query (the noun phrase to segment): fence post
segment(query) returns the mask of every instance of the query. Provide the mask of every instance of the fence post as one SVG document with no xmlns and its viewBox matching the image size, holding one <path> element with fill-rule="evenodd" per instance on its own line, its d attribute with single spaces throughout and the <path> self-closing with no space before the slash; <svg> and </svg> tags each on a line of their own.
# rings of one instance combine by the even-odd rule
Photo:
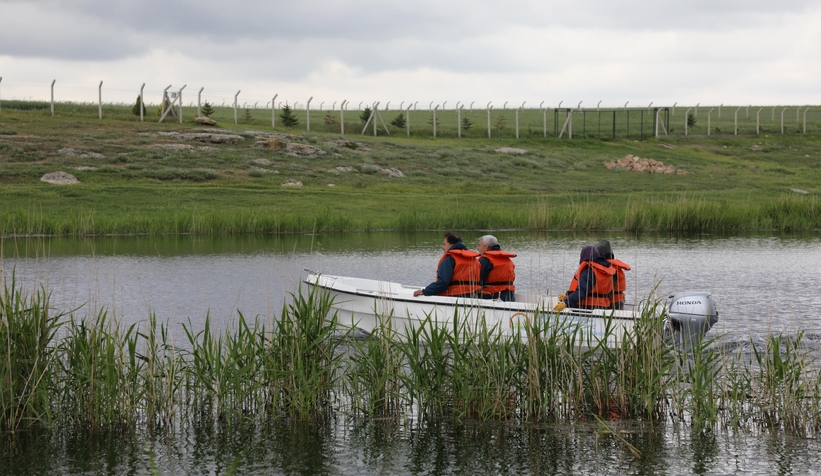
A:
<svg viewBox="0 0 821 476">
<path fill-rule="evenodd" d="M 180 89 L 178 92 L 179 110 L 179 123 L 183 123 L 183 107 L 182 92 L 188 84 L 184 84 Z"/>
<path fill-rule="evenodd" d="M 408 138 L 410 135 L 410 129 L 409 112 L 411 108 L 413 105 L 409 103 L 408 107 L 406 110 L 406 134 Z"/>
<path fill-rule="evenodd" d="M 446 108 L 446 105 L 447 101 L 444 101 L 442 105 L 443 112 Z"/>
<path fill-rule="evenodd" d="M 756 113 L 756 135 L 759 135 L 760 133 L 760 113 L 763 108 L 762 106 Z"/>
<path fill-rule="evenodd" d="M 491 113 L 492 107 L 490 103 L 490 101 L 487 106 L 487 128 L 488 138 L 491 138 Z"/>
<path fill-rule="evenodd" d="M 695 107 L 694 113 L 695 111 L 694 117 L 698 118 L 698 107 L 700 104 L 701 103 L 697 103 Z"/>
<path fill-rule="evenodd" d="M 547 139 L 547 109 L 543 109 L 543 137 Z"/>
<path fill-rule="evenodd" d="M 745 118 L 749 118 L 749 109 L 751 105 L 748 105 L 746 108 Z"/>
<path fill-rule="evenodd" d="M 713 108 L 708 111 L 708 118 L 707 135 L 710 136 L 711 134 L 711 115 L 712 111 L 716 108 Z"/>
<path fill-rule="evenodd" d="M 310 104 L 313 97 L 310 97 L 307 102 L 306 105 L 306 123 L 307 131 L 310 131 Z"/>
<path fill-rule="evenodd" d="M 474 105 L 475 101 L 472 101 L 469 107 L 470 107 L 471 112 L 472 111 L 473 103 Z"/>
<path fill-rule="evenodd" d="M 774 121 L 774 114 L 777 106 L 774 106 L 772 109 L 772 115 L 771 120 Z"/>
<path fill-rule="evenodd" d="M 804 111 L 803 116 L 803 133 L 806 134 L 806 114 L 809 109 L 809 105 Z"/>
<path fill-rule="evenodd" d="M 236 125 L 238 123 L 237 114 L 237 100 L 239 93 L 240 95 L 241 90 L 238 90 L 234 97 L 234 102 L 233 106 L 234 112 L 234 119 Z"/>
<path fill-rule="evenodd" d="M 677 102 L 674 102 L 673 106 L 672 107 L 672 115 L 675 115 L 675 108 L 677 104 Z"/>
<path fill-rule="evenodd" d="M 461 139 L 461 110 L 459 107 L 459 103 L 457 102 L 456 110 L 457 112 L 457 137 Z"/>
<path fill-rule="evenodd" d="M 689 132 L 689 113 L 692 108 L 688 108 L 685 114 L 684 127 L 685 132 L 685 136 L 687 136 Z"/>
<path fill-rule="evenodd" d="M 0 84 L 2 81 L 2 76 L 0 76 Z M 0 106 L 0 112 L 1 110 L 1 104 Z"/>
<path fill-rule="evenodd" d="M 721 118 L 721 108 L 723 105 L 723 103 L 718 106 L 718 118 Z"/>
<path fill-rule="evenodd" d="M 658 129 L 659 115 L 660 109 L 655 107 L 654 112 L 654 137 L 657 138 L 659 137 Z"/>
<path fill-rule="evenodd" d="M 98 88 L 98 113 L 99 119 L 102 119 L 103 115 L 102 114 L 102 109 L 101 92 L 103 81 L 100 81 Z"/>
<path fill-rule="evenodd" d="M 787 107 L 785 107 L 782 109 L 781 116 L 781 134 L 784 134 L 784 112 L 786 111 Z"/>
<path fill-rule="evenodd" d="M 519 139 L 519 113 L 520 109 L 517 108 L 515 112 L 515 133 L 516 139 Z"/>
<path fill-rule="evenodd" d="M 738 128 L 737 121 L 738 111 L 742 108 L 740 107 L 738 108 L 737 108 L 734 114 L 734 135 L 737 136 L 738 134 Z"/>
<path fill-rule="evenodd" d="M 142 85 L 140 89 L 140 121 L 144 123 L 144 111 L 145 107 L 144 96 L 144 91 L 145 83 L 142 83 Z"/>
<path fill-rule="evenodd" d="M 347 99 L 344 99 L 340 104 L 340 117 L 341 135 L 345 135 L 344 120 L 344 112 L 345 106 L 347 102 Z"/>
<path fill-rule="evenodd" d="M 272 114 L 271 119 L 272 128 L 276 127 L 275 126 L 275 111 L 276 107 L 275 106 L 276 102 L 275 101 L 278 95 L 278 93 L 272 97 L 271 106 L 271 112 Z"/>
<path fill-rule="evenodd" d="M 799 119 L 799 112 L 801 108 L 801 106 L 799 106 L 796 110 L 796 121 L 800 120 Z"/>
<path fill-rule="evenodd" d="M 56 82 L 56 79 L 52 81 L 51 86 L 51 115 L 54 116 L 54 86 Z"/>
<path fill-rule="evenodd" d="M 197 114 L 197 117 L 201 117 L 201 94 L 204 89 L 204 87 L 201 87 L 201 88 L 198 92 Z"/>
<path fill-rule="evenodd" d="M 439 105 L 437 105 L 436 108 L 433 109 L 433 137 L 436 138 L 437 136 L 436 117 L 436 113 L 439 107 Z"/>
</svg>

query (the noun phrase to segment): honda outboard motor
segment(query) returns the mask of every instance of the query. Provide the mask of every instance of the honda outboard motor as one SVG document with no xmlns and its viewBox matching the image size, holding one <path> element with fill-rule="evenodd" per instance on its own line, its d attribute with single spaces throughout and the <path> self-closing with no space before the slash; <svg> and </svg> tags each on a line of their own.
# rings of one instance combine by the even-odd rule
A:
<svg viewBox="0 0 821 476">
<path fill-rule="evenodd" d="M 690 344 L 696 341 L 708 331 L 718 320 L 718 313 L 710 292 L 697 291 L 685 291 L 670 294 L 667 298 L 665 305 L 667 317 L 675 337 L 676 342 Z"/>
</svg>

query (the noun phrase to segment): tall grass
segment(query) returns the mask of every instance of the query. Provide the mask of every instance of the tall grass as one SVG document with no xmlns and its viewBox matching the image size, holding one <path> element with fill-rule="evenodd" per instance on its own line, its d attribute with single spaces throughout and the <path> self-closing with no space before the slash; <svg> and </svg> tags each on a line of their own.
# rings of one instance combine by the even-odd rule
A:
<svg viewBox="0 0 821 476">
<path fill-rule="evenodd" d="M 777 195 L 769 200 L 754 203 L 716 200 L 696 197 L 680 197 L 672 199 L 630 198 L 625 203 L 581 200 L 554 203 L 538 200 L 529 205 L 489 208 L 481 204 L 465 205 L 456 210 L 418 211 L 410 204 L 398 213 L 380 218 L 333 213 L 329 210 L 320 210 L 314 213 L 255 209 L 204 209 L 148 211 L 109 215 L 89 210 L 70 214 L 34 207 L 0 211 L 0 235 L 61 235 L 82 236 L 100 234 L 261 234 L 311 231 L 316 232 L 370 230 L 376 229 L 408 231 L 438 229 L 483 229 L 568 230 L 604 230 L 685 232 L 767 230 L 799 231 L 821 229 L 821 217 L 816 195 Z"/>
<path fill-rule="evenodd" d="M 0 296 L 0 411 L 1 431 L 13 434 L 25 428 L 105 429 L 166 428 L 187 424 L 234 425 L 272 421 L 325 419 L 340 415 L 402 419 L 408 413 L 433 420 L 445 417 L 486 420 L 561 421 L 634 418 L 688 423 L 701 432 L 720 424 L 742 428 L 749 425 L 799 435 L 816 435 L 821 427 L 821 374 L 803 342 L 803 333 L 793 337 L 772 336 L 762 343 L 751 342 L 752 354 L 728 351 L 706 338 L 686 347 L 674 344 L 652 298 L 632 328 L 621 329 L 610 319 L 600 334 L 592 334 L 586 321 L 542 310 L 531 314 L 516 327 L 501 328 L 458 312 L 446 325 L 428 317 L 417 326 L 395 331 L 392 316 L 383 316 L 377 331 L 357 341 L 337 320 L 330 297 L 316 289 L 296 292 L 270 326 L 238 314 L 235 325 L 217 332 L 208 317 L 200 331 L 190 321 L 182 327 L 185 346 L 175 347 L 171 328 L 150 315 L 146 323 L 122 328 L 106 310 L 80 317 L 50 311 L 47 292 L 41 288 L 28 296 L 12 278 Z"/>
</svg>

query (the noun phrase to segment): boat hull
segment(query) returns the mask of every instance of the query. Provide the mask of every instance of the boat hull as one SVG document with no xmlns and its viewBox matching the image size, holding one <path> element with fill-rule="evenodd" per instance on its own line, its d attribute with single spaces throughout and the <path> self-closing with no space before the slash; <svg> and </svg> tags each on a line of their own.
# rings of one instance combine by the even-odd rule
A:
<svg viewBox="0 0 821 476">
<path fill-rule="evenodd" d="M 608 346 L 618 346 L 624 334 L 631 332 L 643 310 L 637 306 L 627 305 L 624 310 L 602 310 L 566 309 L 560 312 L 551 311 L 557 302 L 557 298 L 535 295 L 517 295 L 517 302 L 437 296 L 413 296 L 413 292 L 421 287 L 391 282 L 341 276 L 324 275 L 310 272 L 304 282 L 330 293 L 333 300 L 332 308 L 340 324 L 369 333 L 387 324 L 400 335 L 418 328 L 425 321 L 439 327 L 454 327 L 458 324 L 469 330 L 492 329 L 507 335 L 517 335 L 526 339 L 528 324 L 538 324 L 538 327 L 561 326 L 563 330 L 576 333 L 576 338 L 582 342 L 598 342 L 605 338 Z M 666 302 L 652 307 L 649 311 L 665 321 L 665 330 L 678 339 L 692 340 L 706 333 L 717 320 L 717 313 L 709 293 L 693 291 L 668 295 Z"/>
</svg>

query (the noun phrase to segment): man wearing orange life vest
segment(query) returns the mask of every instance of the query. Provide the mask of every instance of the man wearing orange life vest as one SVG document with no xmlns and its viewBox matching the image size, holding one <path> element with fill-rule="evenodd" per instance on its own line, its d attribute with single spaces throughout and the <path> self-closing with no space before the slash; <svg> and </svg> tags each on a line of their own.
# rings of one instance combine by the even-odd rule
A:
<svg viewBox="0 0 821 476">
<path fill-rule="evenodd" d="M 413 292 L 414 297 L 422 295 L 429 296 L 436 295 L 458 297 L 475 297 L 480 289 L 480 265 L 477 259 L 478 253 L 467 249 L 458 234 L 446 233 L 442 244 L 443 254 L 438 263 L 436 281 L 421 289 Z"/>
<path fill-rule="evenodd" d="M 627 264 L 615 258 L 609 240 L 605 239 L 596 244 L 595 246 L 600 255 L 609 262 L 616 268 L 616 273 L 613 277 L 613 294 L 612 305 L 613 309 L 623 309 L 624 307 L 626 284 L 626 279 L 624 271 L 628 271 L 632 268 Z"/>
<path fill-rule="evenodd" d="M 565 307 L 591 309 L 604 309 L 611 308 L 611 302 L 613 291 L 613 278 L 616 268 L 601 256 L 593 245 L 588 245 L 583 248 L 580 254 L 580 264 L 573 278 L 566 294 L 559 296 L 559 301 L 554 308 L 554 311 L 562 311 Z"/>
<path fill-rule="evenodd" d="M 480 280 L 482 287 L 482 299 L 499 299 L 506 302 L 515 301 L 515 288 L 514 284 L 515 276 L 515 266 L 511 259 L 517 255 L 502 250 L 497 239 L 491 235 L 485 235 L 478 240 L 479 261 L 481 268 Z"/>
</svg>

